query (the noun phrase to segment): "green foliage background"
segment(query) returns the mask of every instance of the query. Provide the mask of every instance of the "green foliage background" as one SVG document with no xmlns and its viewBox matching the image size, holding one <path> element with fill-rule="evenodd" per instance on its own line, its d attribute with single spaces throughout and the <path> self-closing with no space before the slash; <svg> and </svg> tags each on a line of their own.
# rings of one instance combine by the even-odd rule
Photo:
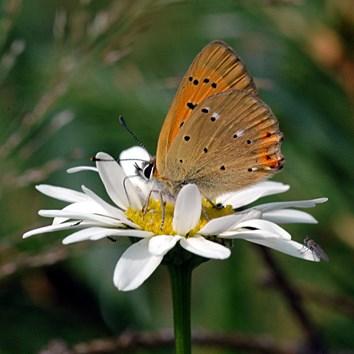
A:
<svg viewBox="0 0 354 354">
<path fill-rule="evenodd" d="M 62 234 L 50 234 L 22 241 L 21 236 L 24 231 L 46 223 L 36 215 L 38 208 L 60 208 L 61 204 L 39 194 L 33 187 L 38 182 L 78 188 L 84 184 L 105 195 L 96 176 L 89 174 L 66 175 L 65 168 L 90 163 L 89 158 L 98 151 L 105 151 L 117 156 L 121 150 L 134 144 L 131 138 L 116 122 L 120 112 L 150 151 L 154 153 L 161 124 L 181 77 L 197 52 L 208 42 L 215 39 L 225 40 L 238 52 L 255 78 L 261 95 L 277 116 L 285 136 L 283 151 L 286 158 L 286 168 L 273 179 L 292 185 L 290 191 L 271 200 L 309 199 L 326 195 L 330 202 L 311 210 L 320 225 L 299 225 L 286 227 L 300 243 L 308 235 L 320 243 L 330 256 L 330 263 L 314 264 L 276 254 L 290 281 L 303 290 L 306 307 L 320 330 L 328 347 L 333 351 L 354 349 L 353 324 L 353 278 L 354 216 L 353 181 L 354 27 L 353 2 L 344 0 L 308 1 L 166 1 L 141 0 L 89 1 L 1 0 L 0 5 L 0 149 L 1 162 L 0 193 L 0 354 L 36 353 L 56 337 L 70 344 L 118 334 L 127 329 L 149 330 L 172 327 L 171 302 L 166 271 L 162 266 L 140 289 L 130 293 L 119 292 L 113 287 L 112 278 L 114 265 L 128 243 L 112 243 L 107 240 L 70 247 L 64 255 L 65 260 L 52 265 L 38 266 L 30 260 L 37 255 L 40 261 L 48 251 L 60 252 Z M 240 241 L 235 243 L 231 259 L 223 262 L 211 261 L 201 266 L 194 274 L 192 308 L 193 328 L 268 335 L 282 342 L 297 340 L 303 335 L 278 291 L 265 285 L 267 271 L 253 245 Z M 330 295 L 343 300 L 331 305 L 321 303 L 321 297 Z M 319 295 L 311 299 L 306 296 L 309 289 Z"/>
</svg>

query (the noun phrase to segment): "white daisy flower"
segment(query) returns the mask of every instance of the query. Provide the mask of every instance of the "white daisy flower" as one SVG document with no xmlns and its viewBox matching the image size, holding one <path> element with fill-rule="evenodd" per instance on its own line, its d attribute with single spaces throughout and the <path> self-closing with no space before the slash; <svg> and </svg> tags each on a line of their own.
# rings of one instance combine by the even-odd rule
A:
<svg viewBox="0 0 354 354">
<path fill-rule="evenodd" d="M 139 146 L 124 151 L 121 155 L 121 166 L 108 154 L 101 152 L 96 155 L 96 167 L 79 166 L 68 170 L 69 173 L 90 170 L 98 173 L 113 204 L 109 204 L 84 185 L 81 192 L 61 187 L 46 185 L 37 185 L 37 190 L 53 198 L 70 203 L 62 209 L 54 210 L 40 210 L 39 215 L 53 219 L 52 224 L 26 232 L 24 238 L 44 233 L 62 230 L 76 230 L 64 239 L 62 243 L 67 244 L 87 240 L 97 240 L 107 237 L 118 237 L 125 236 L 139 239 L 122 254 L 115 267 L 114 274 L 114 284 L 119 290 L 126 291 L 136 289 L 147 279 L 160 264 L 169 251 L 177 245 L 193 254 L 209 259 L 225 259 L 230 256 L 229 239 L 243 239 L 278 250 L 284 253 L 310 261 L 320 261 L 319 256 L 305 245 L 292 240 L 290 234 L 276 223 L 316 223 L 317 221 L 308 213 L 293 208 L 311 208 L 317 204 L 325 202 L 327 198 L 299 201 L 271 203 L 264 204 L 237 211 L 262 197 L 287 191 L 289 186 L 276 182 L 262 182 L 242 190 L 219 197 L 216 202 L 225 205 L 219 209 L 212 206 L 201 195 L 196 185 L 185 185 L 178 194 L 175 203 L 169 202 L 163 207 L 159 199 L 151 198 L 147 210 L 142 212 L 152 185 L 139 177 L 127 178 L 136 174 L 136 166 L 141 167 L 144 161 L 149 160 L 149 154 Z"/>
</svg>

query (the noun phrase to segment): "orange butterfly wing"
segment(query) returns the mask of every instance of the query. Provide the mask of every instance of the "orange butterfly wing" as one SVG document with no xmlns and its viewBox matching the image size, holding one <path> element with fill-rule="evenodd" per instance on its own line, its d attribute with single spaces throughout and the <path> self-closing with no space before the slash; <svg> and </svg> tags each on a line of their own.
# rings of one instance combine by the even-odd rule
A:
<svg viewBox="0 0 354 354">
<path fill-rule="evenodd" d="M 168 151 L 180 128 L 190 117 L 194 109 L 204 100 L 208 97 L 224 92 L 230 89 L 236 89 L 248 92 L 256 93 L 256 89 L 253 80 L 246 70 L 245 66 L 240 59 L 231 48 L 221 41 L 213 41 L 203 48 L 201 52 L 195 58 L 182 80 L 163 124 L 159 137 L 156 156 L 157 175 L 163 175 L 166 167 L 166 158 Z"/>
</svg>

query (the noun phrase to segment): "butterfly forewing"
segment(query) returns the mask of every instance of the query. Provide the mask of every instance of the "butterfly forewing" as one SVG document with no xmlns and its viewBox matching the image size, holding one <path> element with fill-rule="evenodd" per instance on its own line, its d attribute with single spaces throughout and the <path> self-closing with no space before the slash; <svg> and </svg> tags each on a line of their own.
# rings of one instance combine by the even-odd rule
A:
<svg viewBox="0 0 354 354">
<path fill-rule="evenodd" d="M 180 129 L 188 120 L 192 114 L 207 97 L 232 89 L 243 90 L 247 92 L 256 92 L 255 86 L 253 80 L 246 70 L 245 66 L 231 48 L 221 41 L 214 41 L 207 45 L 196 57 L 182 80 L 165 120 L 159 136 L 156 159 L 157 167 L 157 173 L 161 175 L 165 175 L 167 153 L 171 145 Z"/>
<path fill-rule="evenodd" d="M 238 189 L 259 181 L 268 177 L 282 167 L 283 159 L 280 150 L 280 144 L 282 139 L 277 120 L 268 106 L 263 103 L 257 96 L 246 91 L 230 90 L 228 91 L 205 99 L 193 112 L 189 120 L 179 129 L 166 158 L 166 168 L 165 173 L 162 177 L 173 182 L 176 186 L 186 183 L 195 183 L 205 196 L 212 197 L 222 193 Z"/>
</svg>

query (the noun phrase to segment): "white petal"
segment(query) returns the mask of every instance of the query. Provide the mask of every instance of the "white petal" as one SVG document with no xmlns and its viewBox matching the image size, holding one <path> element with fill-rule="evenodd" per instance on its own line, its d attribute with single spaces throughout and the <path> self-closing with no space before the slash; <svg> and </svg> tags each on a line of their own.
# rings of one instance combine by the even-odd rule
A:
<svg viewBox="0 0 354 354">
<path fill-rule="evenodd" d="M 74 213 L 80 213 L 105 215 L 106 213 L 104 209 L 98 204 L 92 200 L 89 199 L 89 198 L 82 202 L 73 203 L 68 205 L 62 209 L 61 210 L 65 211 L 65 213 L 69 212 Z M 59 224 L 70 219 L 70 218 L 62 216 L 60 217 L 55 217 L 53 220 L 53 225 Z"/>
<path fill-rule="evenodd" d="M 228 230 L 240 222 L 245 221 L 249 219 L 253 219 L 261 217 L 261 212 L 256 210 L 248 210 L 250 211 L 235 214 L 221 217 L 213 219 L 206 224 L 198 233 L 205 235 L 217 235 L 224 232 Z"/>
<path fill-rule="evenodd" d="M 82 185 L 81 187 L 84 193 L 88 196 L 104 210 L 108 213 L 107 214 L 112 216 L 116 218 L 125 218 L 124 213 L 120 210 L 117 208 L 109 204 L 101 198 L 98 195 L 88 188 L 86 186 Z"/>
<path fill-rule="evenodd" d="M 210 241 L 199 235 L 187 238 L 182 238 L 180 241 L 180 245 L 184 248 L 190 252 L 195 254 L 206 258 L 217 259 L 225 259 L 229 257 L 231 253 L 230 249 L 215 242 Z"/>
<path fill-rule="evenodd" d="M 114 203 L 120 207 L 126 209 L 130 206 L 137 209 L 142 209 L 142 203 L 139 197 L 129 179 L 127 179 L 120 165 L 109 155 L 105 153 L 101 152 L 96 155 L 96 164 L 102 181 L 105 186 L 107 192 L 110 197 Z"/>
<path fill-rule="evenodd" d="M 148 231 L 140 230 L 128 229 L 123 228 L 119 229 L 110 229 L 113 231 L 111 231 L 109 236 L 114 237 L 116 236 L 121 237 L 121 236 L 125 237 L 129 237 L 144 238 L 149 237 L 153 235 L 153 233 Z M 101 238 L 102 237 L 96 236 L 98 237 L 94 236 L 96 237 L 92 237 L 91 240 L 97 240 Z"/>
<path fill-rule="evenodd" d="M 239 231 L 227 231 L 219 235 L 218 236 L 218 237 L 228 239 L 244 239 L 249 241 L 263 239 L 274 238 L 278 238 L 285 239 L 283 238 L 277 234 L 270 232 L 262 230 L 244 230 L 246 229 Z"/>
<path fill-rule="evenodd" d="M 138 237 L 146 237 L 151 235 L 151 233 L 143 231 L 127 229 L 115 229 L 96 227 L 91 227 L 76 232 L 70 235 L 63 239 L 63 244 L 69 244 L 86 240 L 90 240 L 94 241 L 110 236 L 115 236 Z"/>
<path fill-rule="evenodd" d="M 262 217 L 265 219 L 275 223 L 305 223 L 314 224 L 318 223 L 316 219 L 311 215 L 310 214 L 303 211 L 291 209 L 282 209 L 278 210 L 274 210 L 263 213 Z"/>
<path fill-rule="evenodd" d="M 36 189 L 40 192 L 50 197 L 60 200 L 73 203 L 74 202 L 86 201 L 88 200 L 87 196 L 83 193 L 71 189 L 55 186 L 42 184 L 36 186 Z"/>
<path fill-rule="evenodd" d="M 124 171 L 125 175 L 130 176 L 137 176 L 130 179 L 131 183 L 139 190 L 143 200 L 145 201 L 148 197 L 149 193 L 153 186 L 151 181 L 146 180 L 141 177 L 137 175 L 136 165 L 141 169 L 145 164 L 151 162 L 152 158 L 148 152 L 143 148 L 139 146 L 135 146 L 126 150 L 122 151 L 119 158 L 120 164 Z"/>
<path fill-rule="evenodd" d="M 86 187 L 82 185 L 82 190 L 99 205 L 104 210 L 106 214 L 115 218 L 119 220 L 126 225 L 131 227 L 134 228 L 141 228 L 126 218 L 125 214 L 122 211 L 115 207 L 109 204 L 92 191 Z"/>
<path fill-rule="evenodd" d="M 102 228 L 98 227 L 89 227 L 91 228 L 86 228 L 82 230 L 76 232 L 66 237 L 61 242 L 65 245 L 90 239 L 92 235 L 93 236 L 97 235 L 101 235 L 105 233 L 107 229 Z M 104 237 L 106 236 L 101 236 Z"/>
<path fill-rule="evenodd" d="M 287 239 L 285 239 L 276 234 L 267 231 L 261 230 L 250 230 L 246 231 L 238 231 L 233 233 L 229 231 L 218 236 L 227 239 L 242 239 L 277 250 L 295 257 L 301 258 L 312 261 L 320 261 L 319 257 L 312 251 L 304 245 L 294 241 Z"/>
<path fill-rule="evenodd" d="M 310 208 L 314 207 L 318 204 L 324 203 L 329 199 L 327 198 L 316 198 L 318 199 L 306 200 L 296 201 L 282 202 L 278 202 L 268 203 L 259 205 L 258 204 L 256 208 L 264 212 L 278 209 L 293 208 L 293 207 L 298 208 Z"/>
<path fill-rule="evenodd" d="M 144 164 L 144 162 L 147 163 L 151 161 L 151 157 L 149 153 L 143 148 L 139 146 L 135 146 L 121 152 L 119 159 L 120 164 L 122 167 L 124 171 L 125 175 L 129 176 L 136 175 L 136 165 L 138 165 L 141 169 Z"/>
<path fill-rule="evenodd" d="M 253 202 L 262 197 L 285 192 L 289 189 L 289 186 L 279 182 L 269 181 L 265 181 L 253 185 L 249 187 L 244 188 L 237 191 L 225 194 L 217 198 L 216 202 L 225 205 L 231 205 L 235 209 L 249 204 Z"/>
<path fill-rule="evenodd" d="M 45 217 L 63 217 L 69 219 L 80 220 L 84 220 L 96 223 L 96 224 L 100 224 L 103 226 L 115 226 L 113 227 L 124 226 L 119 220 L 113 218 L 106 215 L 92 214 L 84 212 L 77 212 L 62 210 L 39 210 L 38 215 Z"/>
<path fill-rule="evenodd" d="M 57 225 L 50 225 L 28 231 L 27 232 L 23 234 L 23 238 L 27 238 L 30 237 L 34 235 L 52 232 L 65 230 L 70 229 L 81 226 L 78 222 L 79 221 L 70 221 L 72 222 L 68 222 Z"/>
<path fill-rule="evenodd" d="M 320 260 L 318 256 L 311 250 L 304 245 L 295 241 L 276 238 L 270 238 L 266 239 L 258 239 L 248 240 L 254 243 L 262 245 L 276 250 L 289 255 L 307 260 L 312 261 L 319 262 Z"/>
<path fill-rule="evenodd" d="M 67 212 L 79 213 L 94 214 L 106 214 L 105 210 L 98 204 L 91 200 L 87 199 L 86 201 L 79 202 L 70 204 L 60 210 Z M 53 220 L 53 225 L 61 223 L 68 220 L 70 218 L 66 217 L 55 217 Z"/>
<path fill-rule="evenodd" d="M 176 199 L 175 206 L 173 221 L 173 228 L 177 234 L 185 235 L 197 225 L 200 219 L 201 212 L 202 208 L 201 201 L 201 195 L 196 185 L 192 184 L 188 184 L 183 187 L 178 194 Z"/>
<path fill-rule="evenodd" d="M 144 239 L 137 242 L 132 245 L 123 253 L 116 266 L 114 272 L 114 278 L 113 278 L 115 286 L 120 290 L 125 291 L 133 290 L 140 286 L 154 271 L 158 267 L 164 256 L 159 256 L 151 255 L 148 249 L 149 239 Z"/>
<path fill-rule="evenodd" d="M 98 172 L 98 169 L 96 167 L 90 166 L 76 166 L 78 167 L 74 167 L 67 169 L 67 173 L 71 174 L 83 171 L 89 171 Z"/>
<path fill-rule="evenodd" d="M 256 219 L 251 219 L 253 220 L 248 220 L 237 224 L 237 230 L 250 228 L 254 228 L 271 233 L 272 233 L 279 236 L 284 239 L 291 239 L 291 235 L 286 231 L 282 228 L 276 224 L 266 220 Z"/>
<path fill-rule="evenodd" d="M 163 256 L 168 253 L 169 250 L 172 249 L 181 238 L 181 236 L 163 235 L 156 235 L 150 239 L 149 246 L 149 250 L 151 254 L 159 256 Z"/>
<path fill-rule="evenodd" d="M 260 219 L 262 218 L 262 214 L 259 210 L 255 209 L 249 209 L 241 212 L 239 212 L 236 214 L 242 216 L 238 222 L 238 223 L 249 220 L 254 219 Z"/>
</svg>

